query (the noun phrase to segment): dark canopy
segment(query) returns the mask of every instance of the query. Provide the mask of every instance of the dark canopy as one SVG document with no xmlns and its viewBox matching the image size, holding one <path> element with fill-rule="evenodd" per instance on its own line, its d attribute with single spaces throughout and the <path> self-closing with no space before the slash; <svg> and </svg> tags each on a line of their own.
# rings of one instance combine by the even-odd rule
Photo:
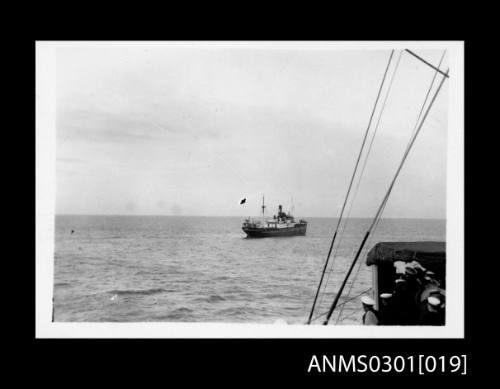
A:
<svg viewBox="0 0 500 389">
<path fill-rule="evenodd" d="M 438 274 L 444 275 L 445 271 L 446 253 L 446 246 L 445 242 L 422 241 L 424 242 L 381 242 L 376 244 L 368 253 L 366 263 L 369 266 L 374 264 L 381 265 L 392 265 L 393 262 L 398 261 L 410 262 L 414 260 L 418 261 L 424 268 L 431 270 Z"/>
</svg>

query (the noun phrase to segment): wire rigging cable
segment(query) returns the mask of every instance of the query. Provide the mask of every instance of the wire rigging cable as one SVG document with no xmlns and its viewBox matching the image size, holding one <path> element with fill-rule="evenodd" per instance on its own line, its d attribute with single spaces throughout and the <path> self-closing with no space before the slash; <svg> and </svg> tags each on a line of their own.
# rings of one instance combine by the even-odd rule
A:
<svg viewBox="0 0 500 389">
<path fill-rule="evenodd" d="M 354 296 L 353 297 L 346 300 L 339 304 L 337 305 L 339 306 L 343 306 L 349 302 L 366 293 L 372 289 L 371 287 Z M 314 321 L 328 313 L 328 311 L 326 311 L 322 313 L 313 318 L 312 321 Z"/>
<path fill-rule="evenodd" d="M 360 271 L 362 264 L 362 262 L 361 261 L 358 265 L 358 266 L 353 279 L 350 284 L 349 289 L 347 293 L 347 298 L 349 298 L 350 294 L 355 283 L 358 275 Z M 340 321 L 343 311 L 345 307 L 345 304 L 343 304 L 340 308 L 335 324 L 336 324 Z M 347 300 L 350 301 L 351 301 L 351 299 Z M 340 305 L 336 306 L 339 307 L 339 306 Z"/>
<path fill-rule="evenodd" d="M 400 62 L 404 50 L 401 50 L 393 70 L 389 84 L 384 97 L 378 117 L 369 146 L 365 155 L 362 168 L 358 178 L 357 182 L 349 207 L 342 229 L 337 240 L 337 244 L 333 252 L 332 263 L 328 272 L 326 280 L 324 283 L 320 299 L 318 305 L 320 308 L 322 305 L 326 290 L 331 274 L 333 271 L 333 263 L 337 256 L 338 251 L 343 239 L 345 231 L 347 227 L 350 215 L 358 193 L 360 185 L 374 141 L 376 135 L 385 109 Z M 349 294 L 352 289 L 353 284 L 351 283 Z M 359 272 L 359 267 L 357 273 Z"/>
<path fill-rule="evenodd" d="M 445 56 L 447 50 L 444 50 L 436 69 L 434 66 L 435 71 L 423 103 L 420 110 L 411 135 L 408 143 L 407 148 L 410 144 L 416 132 L 422 114 L 433 86 L 436 78 L 439 73 L 444 74 L 440 71 L 440 67 Z M 381 218 L 382 213 L 384 212 L 385 208 L 387 202 L 385 202 L 381 210 L 378 221 L 376 223 L 374 229 L 376 229 Z M 425 60 L 424 63 L 428 63 Z M 419 58 L 421 57 L 416 57 Z"/>
<path fill-rule="evenodd" d="M 414 143 L 431 108 L 446 78 L 444 75 L 431 101 L 422 119 L 409 143 L 398 168 L 389 188 L 384 198 L 382 205 L 379 209 L 375 217 L 375 219 L 372 225 L 375 224 L 376 220 L 380 216 L 394 186 L 396 180 L 412 147 Z M 447 76 L 449 68 L 445 73 Z"/>
<path fill-rule="evenodd" d="M 390 93 L 393 83 L 401 58 L 403 51 L 400 51 L 396 64 L 392 72 L 392 75 L 379 113 L 377 122 L 367 151 L 364 158 L 363 166 L 359 175 L 354 193 L 352 197 L 346 217 L 344 217 L 345 221 L 341 231 L 337 240 L 337 244 L 334 250 L 331 263 L 318 305 L 320 308 L 322 305 L 328 283 L 334 267 L 334 261 L 336 258 L 344 236 L 352 210 L 366 166 L 368 158 L 370 154 L 374 140 L 378 130 L 383 112 L 384 112 L 388 97 Z M 349 296 L 353 285 L 351 284 L 349 291 Z M 357 273 L 359 272 L 359 267 Z M 344 305 L 342 305 L 343 310 Z"/>
<path fill-rule="evenodd" d="M 375 111 L 377 106 L 384 83 L 386 78 L 387 72 L 391 63 L 394 52 L 393 49 L 390 54 L 389 60 L 386 68 L 384 74 L 375 102 L 368 124 L 367 129 L 366 129 L 361 147 L 350 182 L 339 217 L 334 235 L 333 236 L 332 240 L 327 257 L 320 280 L 308 320 L 308 324 L 310 324 L 316 303 L 321 286 L 328 264 L 331 253 L 343 214 L 350 192 L 353 182 L 359 163 L 361 155 L 363 150 Z"/>
<path fill-rule="evenodd" d="M 333 302 L 328 314 L 323 324 L 327 325 L 335 308 L 336 307 L 343 290 L 350 275 L 371 232 L 386 204 L 399 174 L 409 153 L 412 148 L 417 137 L 420 132 L 423 125 L 438 94 L 448 75 L 449 68 L 444 75 L 427 108 L 406 150 L 395 174 L 382 202 L 378 209 L 376 214 L 371 224 L 364 237 L 353 261 Z M 441 73 L 443 72 L 437 70 Z"/>
<path fill-rule="evenodd" d="M 436 78 L 439 72 L 439 69 L 445 56 L 446 52 L 446 50 L 444 50 L 442 55 L 441 56 L 439 63 L 431 81 L 431 83 L 426 95 L 423 103 L 420 110 L 414 127 L 412 133 L 412 135 L 415 133 L 418 126 L 419 122 L 420 119 L 426 104 L 427 100 L 429 96 L 433 86 Z M 412 136 L 410 140 L 411 141 Z"/>
<path fill-rule="evenodd" d="M 364 173 L 367 163 L 381 120 L 395 77 L 403 52 L 401 50 L 398 59 L 392 74 L 388 89 L 386 93 L 378 119 L 365 157 L 359 180 L 358 180 L 351 205 L 352 208 L 358 192 L 362 177 Z M 362 264 L 360 263 L 358 266 L 353 278 L 350 284 L 347 294 L 347 298 L 349 297 L 361 269 Z M 336 324 L 340 321 L 345 304 L 341 306 L 341 307 L 336 320 Z M 371 239 L 372 239 L 378 225 L 378 221 L 374 227 L 371 235 Z M 351 208 L 348 213 L 351 214 Z M 430 89 L 427 94 L 428 97 Z M 422 112 L 423 106 L 420 112 Z"/>
</svg>

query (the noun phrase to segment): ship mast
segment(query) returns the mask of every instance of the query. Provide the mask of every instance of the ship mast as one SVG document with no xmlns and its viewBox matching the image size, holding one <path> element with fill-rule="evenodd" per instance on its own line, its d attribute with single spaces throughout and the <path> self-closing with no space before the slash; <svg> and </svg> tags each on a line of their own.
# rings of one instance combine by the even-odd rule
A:
<svg viewBox="0 0 500 389">
<path fill-rule="evenodd" d="M 265 214 L 264 216 L 266 205 L 265 207 L 264 200 L 264 195 L 263 198 L 263 202 L 261 208 L 262 208 L 262 212 L 263 218 L 265 218 Z"/>
</svg>

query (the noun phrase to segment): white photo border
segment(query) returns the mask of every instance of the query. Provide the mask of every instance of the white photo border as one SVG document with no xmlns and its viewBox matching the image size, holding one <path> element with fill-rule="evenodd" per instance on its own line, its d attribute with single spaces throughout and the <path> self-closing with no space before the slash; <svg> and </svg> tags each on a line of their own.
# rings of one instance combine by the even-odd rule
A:
<svg viewBox="0 0 500 389">
<path fill-rule="evenodd" d="M 67 42 L 38 41 L 36 45 L 36 298 L 36 338 L 43 338 L 464 338 L 464 332 L 464 42 L 460 41 L 317 41 L 285 42 L 264 41 L 258 42 L 219 41 L 123 42 Z M 134 46 L 246 48 L 274 49 L 279 48 L 310 50 L 369 50 L 408 49 L 416 50 L 433 49 L 448 50 L 450 69 L 448 105 L 447 160 L 447 204 L 446 235 L 447 257 L 446 265 L 447 291 L 446 325 L 434 327 L 418 326 L 378 326 L 344 325 L 340 326 L 269 324 L 187 323 L 174 322 L 170 323 L 72 323 L 52 322 L 52 302 L 54 279 L 54 257 L 56 158 L 56 48 L 75 47 L 117 47 Z"/>
</svg>

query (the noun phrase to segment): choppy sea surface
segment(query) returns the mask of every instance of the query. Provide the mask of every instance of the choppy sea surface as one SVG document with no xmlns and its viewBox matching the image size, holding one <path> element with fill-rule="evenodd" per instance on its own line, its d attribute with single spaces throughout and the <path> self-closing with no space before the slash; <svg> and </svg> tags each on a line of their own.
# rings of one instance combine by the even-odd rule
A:
<svg viewBox="0 0 500 389">
<path fill-rule="evenodd" d="M 274 238 L 248 239 L 241 229 L 243 218 L 234 217 L 142 216 L 81 216 L 57 215 L 56 220 L 54 274 L 54 320 L 68 322 L 221 322 L 272 323 L 279 319 L 292 323 L 303 323 L 307 320 L 337 220 L 333 218 L 308 218 L 307 236 Z M 366 252 L 378 241 L 445 240 L 445 220 L 429 219 L 382 219 L 361 257 L 339 303 L 347 302 L 332 315 L 331 323 L 346 324 L 360 323 L 362 313 L 358 296 L 371 287 L 371 269 L 365 265 Z M 321 293 L 314 317 L 327 311 L 371 220 L 351 218 L 340 229 L 343 233 L 334 249 L 333 269 L 327 273 L 327 288 Z M 321 323 L 321 317 L 314 322 Z"/>
</svg>

